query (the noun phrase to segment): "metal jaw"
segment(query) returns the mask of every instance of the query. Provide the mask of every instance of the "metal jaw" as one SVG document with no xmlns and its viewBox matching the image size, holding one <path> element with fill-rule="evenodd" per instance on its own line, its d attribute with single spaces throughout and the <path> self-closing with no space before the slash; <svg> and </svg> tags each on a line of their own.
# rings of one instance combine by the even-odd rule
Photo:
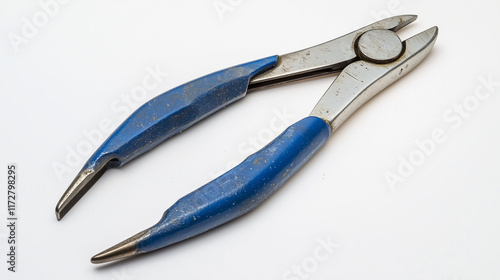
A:
<svg viewBox="0 0 500 280">
<path fill-rule="evenodd" d="M 355 49 L 355 42 L 360 35 L 368 31 L 382 29 L 396 32 L 417 19 L 417 15 L 403 15 L 401 16 L 396 16 L 381 20 L 340 37 L 324 43 L 302 50 L 279 56 L 277 65 L 272 69 L 252 79 L 249 85 L 249 89 L 252 89 L 275 85 L 339 72 L 347 65 L 359 59 Z"/>
<path fill-rule="evenodd" d="M 401 51 L 397 53 L 398 45 L 394 38 L 400 38 L 394 33 L 383 31 L 371 31 L 364 34 L 356 43 L 356 50 L 365 60 L 357 61 L 350 64 L 342 71 L 314 108 L 310 115 L 319 117 L 329 124 L 332 133 L 357 109 L 379 92 L 409 72 L 427 56 L 437 39 L 438 27 L 433 27 L 412 37 L 401 43 Z M 362 41 L 365 35 L 372 38 L 365 38 L 371 43 L 367 47 Z M 376 56 L 371 58 L 366 56 Z"/>
<path fill-rule="evenodd" d="M 98 167 L 98 171 L 92 168 L 82 169 L 60 199 L 56 206 L 56 210 L 55 211 L 57 220 L 61 220 L 66 214 L 76 203 L 94 184 L 104 173 L 107 169 L 106 164 L 102 164 Z"/>
</svg>

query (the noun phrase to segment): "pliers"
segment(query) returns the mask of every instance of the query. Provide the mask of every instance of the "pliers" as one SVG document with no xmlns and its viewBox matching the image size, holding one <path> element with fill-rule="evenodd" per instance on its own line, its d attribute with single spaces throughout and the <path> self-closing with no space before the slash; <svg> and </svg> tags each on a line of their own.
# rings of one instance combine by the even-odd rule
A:
<svg viewBox="0 0 500 280">
<path fill-rule="evenodd" d="M 266 146 L 247 158 L 237 166 L 205 185 L 181 198 L 168 209 L 157 224 L 96 255 L 91 259 L 91 263 L 102 263 L 152 251 L 195 236 L 232 220 L 255 208 L 276 191 L 295 173 L 326 143 L 332 133 L 356 110 L 376 94 L 409 72 L 429 54 L 437 38 L 439 28 L 433 27 L 402 42 L 395 32 L 417 19 L 416 15 L 402 15 L 381 20 L 328 42 L 285 55 L 269 57 L 225 69 L 194 80 L 166 92 L 152 99 L 138 109 L 111 134 L 89 159 L 56 205 L 56 216 L 59 221 L 108 168 L 119 167 L 220 109 L 245 96 L 247 91 L 283 83 L 341 72 L 308 116 L 292 125 Z"/>
</svg>

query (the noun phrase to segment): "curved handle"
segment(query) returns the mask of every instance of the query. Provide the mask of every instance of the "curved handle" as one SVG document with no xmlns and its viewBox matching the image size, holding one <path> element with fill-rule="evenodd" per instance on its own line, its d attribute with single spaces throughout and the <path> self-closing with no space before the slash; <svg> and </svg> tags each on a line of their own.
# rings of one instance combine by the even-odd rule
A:
<svg viewBox="0 0 500 280">
<path fill-rule="evenodd" d="M 330 128 L 322 119 L 315 117 L 306 117 L 291 126 L 269 144 L 226 173 L 180 199 L 165 212 L 161 220 L 148 230 L 150 234 L 146 241 L 140 239 L 136 245 L 138 252 L 148 252 L 183 240 L 199 234 L 232 220 L 250 211 L 259 205 L 277 190 L 311 158 L 324 144 L 330 136 Z"/>
<path fill-rule="evenodd" d="M 100 170 L 102 166 L 108 164 L 108 167 L 117 167 L 150 150 L 165 140 L 191 126 L 216 111 L 245 96 L 250 79 L 259 74 L 271 68 L 276 64 L 277 56 L 273 56 L 228 68 L 199 78 L 168 91 L 152 99 L 139 108 L 121 124 L 90 158 L 83 169 Z"/>
</svg>

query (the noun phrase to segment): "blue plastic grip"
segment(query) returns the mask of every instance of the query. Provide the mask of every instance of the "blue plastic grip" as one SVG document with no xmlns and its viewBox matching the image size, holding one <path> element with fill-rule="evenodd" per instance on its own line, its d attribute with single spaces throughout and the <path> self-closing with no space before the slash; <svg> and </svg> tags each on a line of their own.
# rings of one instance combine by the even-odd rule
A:
<svg viewBox="0 0 500 280">
<path fill-rule="evenodd" d="M 149 237 L 142 240 L 138 240 L 136 244 L 138 252 L 146 252 L 158 249 L 192 237 L 230 221 L 248 212 L 256 207 L 276 191 L 312 157 L 325 143 L 330 135 L 330 128 L 322 119 L 310 116 L 305 118 L 290 126 L 285 131 L 269 144 L 226 173 L 180 199 L 166 211 L 160 221 L 149 229 Z"/>
<path fill-rule="evenodd" d="M 245 96 L 249 82 L 253 77 L 275 66 L 277 61 L 277 55 L 228 68 L 199 78 L 168 91 L 152 99 L 139 108 L 119 126 L 88 160 L 83 169 L 91 168 L 98 170 L 100 166 L 107 164 L 108 167 L 117 167 L 122 165 L 134 158 L 152 149 L 163 141 L 187 128 L 216 111 Z"/>
</svg>

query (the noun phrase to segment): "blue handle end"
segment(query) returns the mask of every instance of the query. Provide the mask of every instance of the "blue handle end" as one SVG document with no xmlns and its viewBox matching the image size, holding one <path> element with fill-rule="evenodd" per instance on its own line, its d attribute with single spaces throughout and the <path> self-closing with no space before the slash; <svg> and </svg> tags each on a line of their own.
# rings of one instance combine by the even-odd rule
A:
<svg viewBox="0 0 500 280">
<path fill-rule="evenodd" d="M 139 108 L 119 126 L 88 160 L 82 170 L 88 169 L 99 170 L 104 164 L 108 167 L 117 167 L 150 150 L 165 140 L 191 126 L 216 111 L 245 96 L 250 80 L 255 76 L 274 67 L 277 62 L 277 55 L 231 67 L 194 80 L 159 95 L 149 101 Z"/>
<path fill-rule="evenodd" d="M 288 128 L 273 141 L 259 151 L 245 159 L 242 163 L 214 180 L 180 199 L 166 211 L 160 221 L 149 229 L 149 237 L 139 241 L 136 245 L 139 252 L 147 252 L 161 248 L 197 235 L 234 219 L 254 209 L 277 190 L 311 158 L 326 142 L 330 135 L 330 127 L 321 119 L 311 116 L 303 119 Z"/>
</svg>

